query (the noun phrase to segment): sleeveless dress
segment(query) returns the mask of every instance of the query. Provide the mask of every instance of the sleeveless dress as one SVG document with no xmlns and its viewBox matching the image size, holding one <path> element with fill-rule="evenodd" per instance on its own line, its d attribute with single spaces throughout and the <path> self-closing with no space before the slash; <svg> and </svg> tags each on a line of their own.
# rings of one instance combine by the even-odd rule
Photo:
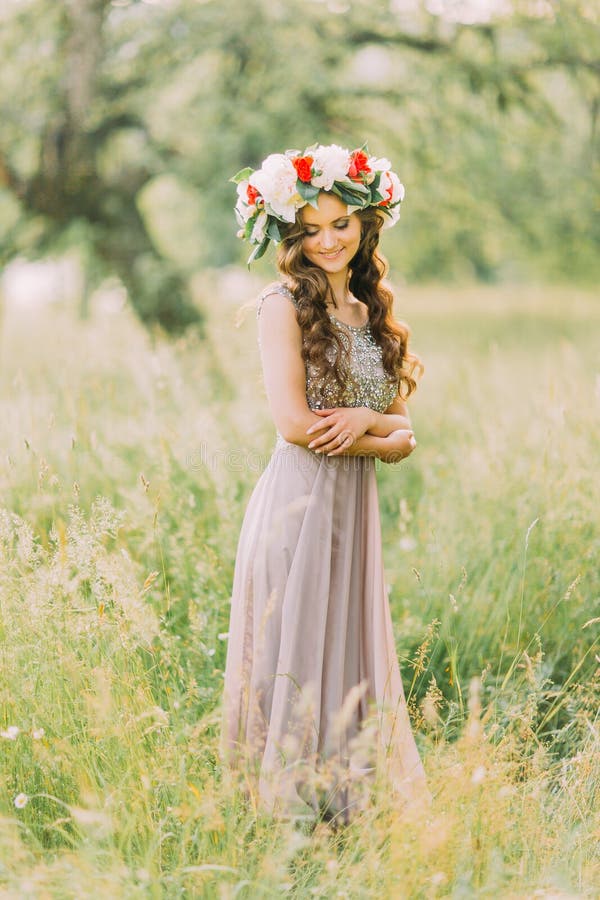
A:
<svg viewBox="0 0 600 900">
<path fill-rule="evenodd" d="M 424 772 L 411 729 L 401 680 L 384 577 L 375 459 L 367 456 L 327 456 L 286 441 L 278 431 L 272 454 L 249 499 L 239 537 L 233 581 L 228 646 L 225 674 L 221 747 L 224 758 L 235 768 L 242 766 L 262 809 L 285 815 L 337 815 L 347 822 L 350 811 L 368 801 L 369 777 L 383 765 L 398 796 L 412 802 L 428 798 Z M 329 315 L 341 334 L 353 383 L 343 389 L 306 367 L 306 397 L 310 409 L 365 405 L 383 413 L 398 394 L 398 381 L 391 381 L 383 369 L 381 351 L 368 326 L 349 326 Z M 293 294 L 280 283 L 265 289 L 258 301 L 257 320 L 266 295 L 280 293 L 282 302 L 295 302 Z"/>
</svg>

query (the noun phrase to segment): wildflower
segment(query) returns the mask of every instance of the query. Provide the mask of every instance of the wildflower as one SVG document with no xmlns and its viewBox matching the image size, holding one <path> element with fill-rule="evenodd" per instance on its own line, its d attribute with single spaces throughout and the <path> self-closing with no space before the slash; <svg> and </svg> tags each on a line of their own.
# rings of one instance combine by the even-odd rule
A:
<svg viewBox="0 0 600 900">
<path fill-rule="evenodd" d="M 434 619 L 427 627 L 425 638 L 417 650 L 415 655 L 415 659 L 410 661 L 410 665 L 414 668 L 417 674 L 421 674 L 426 670 L 428 663 L 430 646 L 436 636 L 436 629 L 440 624 L 439 619 Z"/>
<path fill-rule="evenodd" d="M 69 810 L 73 818 L 76 822 L 84 827 L 92 829 L 100 836 L 110 833 L 112 829 L 112 823 L 108 814 L 102 810 L 94 809 L 89 809 L 70 805 Z"/>
<path fill-rule="evenodd" d="M 0 731 L 0 737 L 10 740 L 15 740 L 19 734 L 20 730 L 17 726 L 11 725 L 4 731 Z"/>
<path fill-rule="evenodd" d="M 32 733 L 32 738 L 35 740 L 39 740 L 43 738 L 45 733 L 45 732 L 44 728 L 40 728 L 38 729 L 34 729 Z"/>
<path fill-rule="evenodd" d="M 498 792 L 498 797 L 502 798 L 514 796 L 516 789 L 511 785 L 503 785 Z"/>
<path fill-rule="evenodd" d="M 398 543 L 399 549 L 400 549 L 406 552 L 410 552 L 416 548 L 417 543 L 413 537 L 407 535 L 399 539 Z"/>
<path fill-rule="evenodd" d="M 474 784 L 478 784 L 482 782 L 485 778 L 487 773 L 485 766 L 481 765 L 474 770 L 470 781 Z"/>
<path fill-rule="evenodd" d="M 23 809 L 27 804 L 30 798 L 24 793 L 19 793 L 14 799 L 14 806 L 18 809 Z"/>
</svg>

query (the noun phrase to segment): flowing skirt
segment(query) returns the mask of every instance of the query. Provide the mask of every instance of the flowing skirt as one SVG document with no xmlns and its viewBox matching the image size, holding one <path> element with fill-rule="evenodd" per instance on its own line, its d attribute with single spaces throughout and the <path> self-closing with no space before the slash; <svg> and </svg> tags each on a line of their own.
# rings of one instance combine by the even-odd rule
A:
<svg viewBox="0 0 600 900">
<path fill-rule="evenodd" d="M 401 680 L 384 577 L 375 459 L 368 457 L 327 457 L 286 441 L 279 434 L 272 456 L 250 496 L 239 538 L 233 583 L 225 680 L 221 747 L 226 760 L 254 775 L 260 805 L 268 811 L 295 814 L 326 807 L 338 813 L 362 802 L 366 772 L 376 772 L 383 761 L 396 793 L 410 801 L 428 796 L 423 769 L 411 729 Z"/>
</svg>

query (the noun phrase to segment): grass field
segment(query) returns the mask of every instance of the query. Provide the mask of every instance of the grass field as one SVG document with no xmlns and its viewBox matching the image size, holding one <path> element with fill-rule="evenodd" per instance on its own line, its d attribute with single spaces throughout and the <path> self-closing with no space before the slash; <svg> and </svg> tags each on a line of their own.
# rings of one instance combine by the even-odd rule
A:
<svg viewBox="0 0 600 900">
<path fill-rule="evenodd" d="M 275 435 L 261 387 L 253 312 L 236 328 L 236 309 L 259 285 L 234 271 L 197 282 L 197 294 L 208 312 L 206 343 L 191 335 L 171 342 L 149 337 L 127 312 L 98 314 L 83 324 L 62 308 L 8 312 L 0 324 L 0 562 L 0 897 L 232 897 L 453 898 L 599 897 L 600 893 L 600 513 L 600 367 L 600 303 L 589 294 L 566 288 L 406 289 L 398 292 L 397 315 L 409 322 L 426 371 L 410 409 L 419 448 L 401 465 L 377 464 L 387 580 L 407 696 L 434 798 L 431 814 L 406 819 L 379 790 L 370 809 L 345 830 L 296 828 L 258 816 L 220 765 L 216 748 L 233 562 L 245 503 L 270 453 Z"/>
</svg>

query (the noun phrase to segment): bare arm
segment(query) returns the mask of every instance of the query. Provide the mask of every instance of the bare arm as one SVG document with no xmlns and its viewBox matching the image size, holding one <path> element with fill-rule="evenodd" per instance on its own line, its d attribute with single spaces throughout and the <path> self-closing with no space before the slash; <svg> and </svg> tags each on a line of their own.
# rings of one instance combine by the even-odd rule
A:
<svg viewBox="0 0 600 900">
<path fill-rule="evenodd" d="M 301 354 L 302 341 L 301 330 L 297 322 L 292 301 L 277 293 L 267 295 L 263 301 L 258 321 L 258 333 L 264 381 L 271 415 L 277 429 L 286 441 L 306 447 L 312 438 L 305 432 L 318 418 L 309 408 L 306 400 L 305 369 Z"/>
<path fill-rule="evenodd" d="M 387 463 L 396 463 L 409 456 L 416 447 L 416 443 L 412 430 L 408 429 L 398 429 L 383 438 L 367 433 L 354 441 L 350 447 L 340 452 L 332 451 L 329 455 L 335 456 L 340 455 L 347 456 L 374 456 Z"/>
<path fill-rule="evenodd" d="M 386 437 L 394 431 L 398 430 L 411 429 L 411 422 L 406 402 L 398 395 L 387 409 L 382 414 L 372 410 L 373 419 L 372 423 L 368 430 L 368 434 L 382 437 Z"/>
</svg>

